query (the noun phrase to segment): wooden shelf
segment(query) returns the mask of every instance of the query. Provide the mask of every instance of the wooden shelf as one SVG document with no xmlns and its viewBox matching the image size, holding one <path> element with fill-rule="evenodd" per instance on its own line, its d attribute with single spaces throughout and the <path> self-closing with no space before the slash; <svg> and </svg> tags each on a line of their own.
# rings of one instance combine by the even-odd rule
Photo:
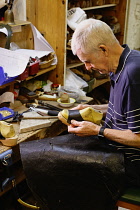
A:
<svg viewBox="0 0 140 210">
<path fill-rule="evenodd" d="M 39 70 L 39 71 L 36 75 L 32 76 L 30 76 L 24 80 L 29 80 L 41 75 L 50 71 L 54 70 L 56 67 L 56 65 L 52 65 L 51 67 L 45 69 Z M 8 86 L 14 85 L 14 83 L 17 83 L 15 82 L 20 81 L 15 79 L 14 81 L 10 82 L 0 86 L 0 89 L 2 89 Z"/>
<path fill-rule="evenodd" d="M 107 5 L 96 6 L 84 8 L 81 9 L 85 10 L 89 10 L 96 9 L 100 9 L 104 8 L 113 7 L 117 5 L 115 4 L 105 4 Z"/>
<path fill-rule="evenodd" d="M 22 26 L 31 24 L 32 23 L 28 21 L 16 20 L 15 19 L 15 24 L 12 25 L 11 23 L 12 28 L 13 27 L 16 26 L 20 26 L 18 25 Z"/>
<path fill-rule="evenodd" d="M 67 68 L 72 68 L 84 65 L 84 63 L 80 62 L 78 63 L 69 64 L 68 63 Z"/>
<path fill-rule="evenodd" d="M 2 89 L 8 86 L 14 85 L 15 81 L 14 81 L 7 83 L 0 86 L 0 89 Z"/>
<path fill-rule="evenodd" d="M 111 80 L 108 78 L 104 78 L 106 79 L 97 79 L 99 80 L 96 79 L 92 87 L 94 89 L 99 86 Z"/>
<path fill-rule="evenodd" d="M 71 47 L 66 47 L 67 50 L 71 50 Z"/>
<path fill-rule="evenodd" d="M 9 24 L 11 27 L 17 26 L 21 25 L 20 26 L 28 25 L 32 23 L 28 21 L 16 20 L 15 19 L 15 24 Z M 8 24 L 7 23 L 3 22 L 5 21 L 0 21 L 0 23 L 4 24 Z"/>
<path fill-rule="evenodd" d="M 56 67 L 56 65 L 52 65 L 51 67 L 44 69 L 39 70 L 39 71 L 36 75 L 32 76 L 30 76 L 24 80 L 26 80 L 26 81 L 34 78 L 48 72 L 54 70 Z"/>
</svg>

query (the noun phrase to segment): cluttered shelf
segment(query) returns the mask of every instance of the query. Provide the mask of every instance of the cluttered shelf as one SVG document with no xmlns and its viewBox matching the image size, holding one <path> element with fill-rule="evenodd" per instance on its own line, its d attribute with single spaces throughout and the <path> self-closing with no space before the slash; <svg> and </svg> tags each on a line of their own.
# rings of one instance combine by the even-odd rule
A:
<svg viewBox="0 0 140 210">
<path fill-rule="evenodd" d="M 67 53 L 66 57 L 67 63 L 66 67 L 73 71 L 79 76 L 80 76 L 87 82 L 89 87 L 84 89 L 88 90 L 85 92 L 88 92 L 105 83 L 109 81 L 108 77 L 107 79 L 102 77 L 99 81 L 97 77 L 93 75 L 87 75 L 87 74 L 84 68 L 84 64 L 80 63 L 80 61 L 75 57 L 77 56 L 73 56 L 71 49 L 71 40 L 75 26 L 73 25 L 72 24 L 72 19 L 71 13 L 76 12 L 72 10 L 75 6 L 77 9 L 77 13 L 78 15 L 78 11 L 85 15 L 86 18 L 93 18 L 102 20 L 108 24 L 111 28 L 114 34 L 117 34 L 121 32 L 121 29 L 120 20 L 117 18 L 118 16 L 116 12 L 119 6 L 119 1 L 117 0 L 111 1 L 93 1 L 95 2 L 89 1 L 78 1 L 72 2 L 74 1 L 69 0 L 68 5 L 68 10 L 69 8 L 68 14 L 68 18 L 67 37 L 67 42 L 66 47 Z M 94 11 L 91 10 L 96 10 Z M 89 76 L 90 76 L 90 80 L 89 77 Z"/>
<path fill-rule="evenodd" d="M 4 89 L 5 87 L 14 85 L 15 83 L 15 81 L 13 81 L 2 85 L 0 85 L 0 89 Z"/>
<path fill-rule="evenodd" d="M 32 76 L 27 77 L 25 80 L 29 80 L 41 75 L 50 71 L 54 70 L 56 67 L 56 65 L 52 65 L 51 67 L 43 69 L 40 69 L 38 73 Z"/>
<path fill-rule="evenodd" d="M 25 80 L 29 80 L 41 75 L 50 71 L 54 70 L 56 67 L 56 65 L 53 65 L 49 67 L 44 69 L 40 69 L 35 75 L 29 76 L 26 78 L 23 79 Z M 18 80 L 19 82 L 18 78 L 15 78 L 15 80 L 10 82 L 8 82 L 2 85 L 0 85 L 0 89 L 4 89 L 5 87 L 14 85 Z"/>
</svg>

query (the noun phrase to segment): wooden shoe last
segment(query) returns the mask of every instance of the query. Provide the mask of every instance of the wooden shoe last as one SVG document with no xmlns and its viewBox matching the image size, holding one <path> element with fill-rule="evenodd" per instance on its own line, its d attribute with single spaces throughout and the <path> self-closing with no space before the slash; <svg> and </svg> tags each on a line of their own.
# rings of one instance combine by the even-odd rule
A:
<svg viewBox="0 0 140 210">
<path fill-rule="evenodd" d="M 80 110 L 69 110 L 65 109 L 59 112 L 58 115 L 59 120 L 61 120 L 64 124 L 69 125 L 70 125 L 72 119 L 79 121 L 89 121 L 99 125 L 101 122 L 103 115 L 103 113 L 91 107 L 87 107 L 87 108 Z"/>
</svg>

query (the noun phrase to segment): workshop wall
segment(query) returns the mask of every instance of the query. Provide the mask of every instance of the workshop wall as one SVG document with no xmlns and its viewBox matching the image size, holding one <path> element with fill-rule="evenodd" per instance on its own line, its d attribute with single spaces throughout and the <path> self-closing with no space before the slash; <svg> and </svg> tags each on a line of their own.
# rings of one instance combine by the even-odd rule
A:
<svg viewBox="0 0 140 210">
<path fill-rule="evenodd" d="M 127 43 L 131 49 L 133 49 L 140 50 L 140 0 L 128 0 L 127 7 L 126 16 L 127 14 L 126 21 L 126 26 L 125 30 L 124 43 Z"/>
</svg>

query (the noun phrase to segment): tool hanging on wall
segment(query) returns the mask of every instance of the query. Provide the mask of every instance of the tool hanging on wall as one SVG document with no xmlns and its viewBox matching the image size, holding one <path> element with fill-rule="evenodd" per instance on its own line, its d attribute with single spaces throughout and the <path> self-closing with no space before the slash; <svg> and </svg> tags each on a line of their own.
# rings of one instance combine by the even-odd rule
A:
<svg viewBox="0 0 140 210">
<path fill-rule="evenodd" d="M 0 29 L 2 30 L 3 29 L 4 30 L 5 29 L 7 33 L 5 46 L 3 46 L 7 49 L 10 49 L 10 43 L 12 34 L 12 30 L 10 25 L 6 24 L 0 23 Z"/>
</svg>

